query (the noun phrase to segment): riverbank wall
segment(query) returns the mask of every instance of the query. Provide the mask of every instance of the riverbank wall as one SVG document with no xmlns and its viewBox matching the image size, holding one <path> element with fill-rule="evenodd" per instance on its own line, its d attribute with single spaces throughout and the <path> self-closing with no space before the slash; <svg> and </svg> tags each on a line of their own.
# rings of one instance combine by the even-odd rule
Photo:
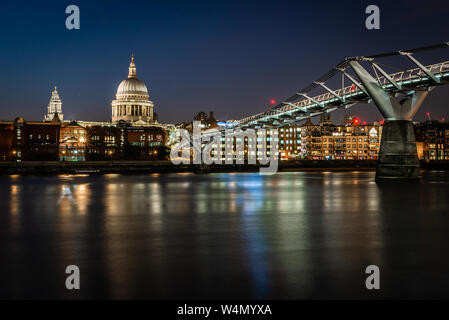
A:
<svg viewBox="0 0 449 320">
<path fill-rule="evenodd" d="M 0 162 L 0 174 L 4 175 L 13 174 L 97 174 L 120 173 L 127 174 L 166 173 L 189 172 L 199 173 L 220 172 L 259 172 L 260 165 L 251 165 L 247 164 L 241 165 L 175 165 L 168 161 L 97 161 L 75 162 L 45 162 L 34 161 L 32 162 Z M 293 161 L 280 161 L 278 171 L 311 171 L 315 170 L 320 171 L 327 170 L 332 171 L 375 170 L 376 164 L 376 160 L 295 160 Z M 437 170 L 449 170 L 449 161 L 433 161 L 429 162 L 421 162 L 422 169 Z"/>
</svg>

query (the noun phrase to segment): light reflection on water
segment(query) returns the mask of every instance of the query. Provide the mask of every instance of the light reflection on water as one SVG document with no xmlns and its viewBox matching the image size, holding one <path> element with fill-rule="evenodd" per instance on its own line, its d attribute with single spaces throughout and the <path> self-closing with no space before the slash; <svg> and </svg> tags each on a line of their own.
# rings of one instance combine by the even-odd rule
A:
<svg viewBox="0 0 449 320">
<path fill-rule="evenodd" d="M 374 172 L 288 172 L 270 176 L 262 176 L 255 173 L 239 174 L 158 174 L 134 176 L 112 174 L 101 176 L 75 175 L 47 176 L 5 176 L 0 178 L 0 186 L 2 195 L 0 225 L 1 272 L 4 276 L 0 288 L 0 297 L 169 298 L 350 298 L 371 297 L 364 288 L 364 266 L 375 264 L 386 270 L 381 297 L 439 297 L 448 295 L 449 281 L 445 271 L 449 265 L 446 253 L 449 245 L 448 227 L 449 189 L 448 176 L 445 172 L 432 173 L 422 183 L 380 186 L 374 183 Z M 83 290 L 75 295 L 63 289 L 65 265 L 79 265 L 83 275 Z M 418 272 L 424 273 L 414 282 L 404 281 L 407 275 L 416 278 Z M 426 272 L 426 261 L 431 261 L 432 275 Z M 440 284 L 436 292 L 429 279 Z"/>
</svg>

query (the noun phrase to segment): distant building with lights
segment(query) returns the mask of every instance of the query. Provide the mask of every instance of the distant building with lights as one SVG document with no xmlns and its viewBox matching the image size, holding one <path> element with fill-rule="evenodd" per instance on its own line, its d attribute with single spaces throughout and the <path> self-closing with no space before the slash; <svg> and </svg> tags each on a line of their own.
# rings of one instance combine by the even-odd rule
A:
<svg viewBox="0 0 449 320">
<path fill-rule="evenodd" d="M 430 160 L 449 160 L 449 123 L 444 121 L 433 120 L 431 121 L 427 121 L 415 124 L 415 135 L 417 142 L 418 157 L 421 159 Z"/>
<path fill-rule="evenodd" d="M 59 161 L 86 161 L 86 149 L 87 131 L 88 130 L 74 121 L 72 122 L 63 124 L 60 129 L 59 148 Z"/>
<path fill-rule="evenodd" d="M 14 121 L 6 122 L 7 121 L 0 122 L 0 160 L 5 161 L 58 161 L 60 123 L 56 122 L 26 122 L 22 117 L 17 117 Z"/>
<path fill-rule="evenodd" d="M 47 112 L 44 116 L 43 122 L 50 122 L 54 119 L 55 113 L 57 114 L 60 121 L 63 121 L 63 117 L 64 117 L 62 110 L 62 101 L 57 90 L 57 89 L 56 85 L 53 92 L 52 92 L 50 100 L 47 106 Z"/>
<path fill-rule="evenodd" d="M 336 125 L 332 124 L 328 113 L 322 115 L 319 124 L 315 124 L 309 119 L 302 125 L 296 125 L 283 127 L 279 129 L 279 156 L 281 160 L 296 159 L 321 160 L 377 160 L 379 151 L 382 133 L 382 125 L 376 122 L 372 124 L 360 124 L 357 118 L 350 117 L 344 120 L 341 125 Z"/>
<path fill-rule="evenodd" d="M 226 154 L 226 147 L 234 146 L 233 157 L 234 161 L 237 157 L 248 159 L 248 155 L 253 156 L 260 151 L 263 143 L 266 147 L 266 156 L 270 156 L 272 152 L 270 143 L 273 138 L 278 145 L 279 160 L 293 160 L 297 159 L 314 160 L 377 160 L 379 152 L 382 133 L 382 124 L 378 122 L 371 124 L 365 123 L 361 124 L 358 118 L 351 116 L 346 116 L 340 125 L 336 125 L 331 122 L 329 114 L 322 114 L 319 124 L 314 124 L 309 117 L 304 124 L 289 125 L 278 128 L 278 137 L 272 137 L 267 127 L 264 143 L 261 131 L 256 130 L 256 136 L 252 137 L 248 135 L 243 137 L 244 141 L 244 151 L 235 150 L 236 143 L 241 143 L 240 138 L 234 138 L 226 137 L 224 129 L 231 129 L 237 124 L 233 121 L 228 122 L 216 121 L 210 122 L 204 112 L 200 112 L 194 117 L 194 121 L 199 121 L 201 131 L 206 132 L 215 129 L 221 129 L 221 157 L 224 161 Z M 192 132 L 193 122 L 180 124 L 178 127 Z M 248 150 L 248 143 L 255 143 L 257 151 Z M 213 146 L 214 150 L 218 148 L 214 143 Z"/>
</svg>

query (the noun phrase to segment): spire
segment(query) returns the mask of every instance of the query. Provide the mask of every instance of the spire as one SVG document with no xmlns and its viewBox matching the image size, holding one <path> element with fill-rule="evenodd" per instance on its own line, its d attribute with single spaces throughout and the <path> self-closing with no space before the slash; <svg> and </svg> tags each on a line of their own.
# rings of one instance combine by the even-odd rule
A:
<svg viewBox="0 0 449 320">
<path fill-rule="evenodd" d="M 128 78 L 135 78 L 136 76 L 136 67 L 134 62 L 134 58 L 133 53 L 131 56 L 131 60 L 129 68 L 129 73 Z"/>
</svg>

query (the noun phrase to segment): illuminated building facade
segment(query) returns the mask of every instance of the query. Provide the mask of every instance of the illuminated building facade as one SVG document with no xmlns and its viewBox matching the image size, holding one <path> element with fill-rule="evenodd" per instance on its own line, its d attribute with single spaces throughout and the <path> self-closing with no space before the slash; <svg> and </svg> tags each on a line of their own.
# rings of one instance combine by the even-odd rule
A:
<svg viewBox="0 0 449 320">
<path fill-rule="evenodd" d="M 124 139 L 125 146 L 123 149 L 123 153 L 125 158 L 131 160 L 151 160 L 157 158 L 157 154 L 165 144 L 166 139 L 166 135 L 165 131 L 157 127 L 129 127 L 123 130 L 125 135 L 123 139 Z"/>
<path fill-rule="evenodd" d="M 123 123 L 117 126 L 91 126 L 83 127 L 73 122 L 71 125 L 65 126 L 61 129 L 61 139 L 60 156 L 61 160 L 70 161 L 82 161 L 86 160 L 91 161 L 128 160 L 150 160 L 154 158 L 156 153 L 165 145 L 165 131 L 159 127 L 136 127 Z M 62 138 L 64 134 L 65 138 Z"/>
<path fill-rule="evenodd" d="M 87 134 L 86 155 L 88 160 L 98 161 L 115 160 L 119 160 L 121 157 L 121 152 L 123 149 L 125 141 L 124 135 L 124 130 L 120 129 L 115 126 L 86 126 Z"/>
<path fill-rule="evenodd" d="M 210 112 L 208 117 L 205 112 L 200 112 L 194 117 L 194 121 L 198 121 L 201 122 L 201 128 L 204 129 L 209 129 L 216 128 L 218 127 L 218 123 L 214 116 L 213 112 Z"/>
<path fill-rule="evenodd" d="M 60 133 L 59 152 L 59 159 L 62 161 L 86 161 L 85 148 L 86 144 L 87 132 L 85 128 L 75 122 L 70 122 L 70 123 L 62 125 Z"/>
<path fill-rule="evenodd" d="M 337 125 L 332 124 L 328 113 L 322 115 L 319 124 L 313 124 L 310 118 L 303 125 L 289 125 L 278 128 L 278 137 L 271 137 L 268 128 L 266 131 L 265 144 L 267 157 L 272 153 L 270 143 L 271 139 L 277 139 L 278 151 L 280 160 L 293 160 L 297 159 L 314 160 L 376 160 L 379 155 L 382 132 L 382 125 L 376 122 L 372 124 L 361 124 L 357 118 L 349 116 L 345 119 L 343 124 Z M 235 147 L 241 138 L 230 138 L 225 136 L 225 131 L 221 132 L 221 156 L 224 161 L 226 146 L 233 146 L 233 160 L 244 155 L 244 159 L 248 158 L 249 153 L 261 152 L 248 150 L 248 143 L 252 143 L 253 136 L 247 135 L 244 138 L 244 151 L 238 151 Z M 259 130 L 255 130 L 257 135 L 255 142 L 258 150 L 261 150 L 262 140 L 262 134 Z M 198 117 L 199 113 L 194 119 L 201 122 L 201 130 L 204 132 L 209 130 L 207 125 L 203 123 L 205 118 Z M 233 123 L 217 122 L 217 126 L 222 128 L 233 127 Z M 192 134 L 192 123 L 180 125 Z M 212 144 L 212 149 L 217 149 L 217 144 Z"/>
<path fill-rule="evenodd" d="M 301 144 L 301 127 L 297 125 L 292 125 L 290 126 L 286 126 L 279 129 L 278 140 L 279 138 L 279 157 L 281 160 L 292 159 L 300 158 L 302 153 Z"/>
<path fill-rule="evenodd" d="M 0 122 L 0 160 L 5 161 L 15 161 L 20 162 L 24 160 L 31 161 L 58 161 L 58 155 L 59 135 L 61 126 L 60 122 L 26 122 L 21 116 L 10 122 Z"/>
<path fill-rule="evenodd" d="M 417 142 L 418 156 L 420 159 L 433 160 L 449 160 L 449 123 L 447 122 L 434 120 L 432 121 L 428 121 L 421 123 L 415 124 L 415 134 Z"/>
<path fill-rule="evenodd" d="M 300 128 L 301 142 L 301 151 L 298 156 L 303 159 L 318 160 L 376 160 L 379 154 L 382 131 L 382 125 L 376 122 L 372 124 L 360 124 L 357 118 L 348 123 L 340 125 L 333 125 L 328 117 L 322 118 L 320 123 L 315 125 L 309 120 Z"/>
<path fill-rule="evenodd" d="M 85 127 L 76 122 L 62 123 L 55 118 L 50 122 L 29 122 L 18 116 L 14 121 L 0 121 L 0 161 L 13 161 L 17 162 L 28 161 L 65 161 L 69 162 L 88 161 L 131 160 L 160 160 L 166 143 L 166 130 L 160 126 L 151 127 L 147 126 L 137 127 L 122 122 L 116 126 L 111 125 L 105 126 L 94 125 Z"/>
<path fill-rule="evenodd" d="M 12 121 L 0 121 L 0 161 L 62 161 L 153 160 L 160 147 L 167 146 L 169 138 L 173 140 L 170 144 L 176 143 L 177 137 L 169 137 L 169 131 L 159 124 L 139 126 L 135 124 L 122 121 L 114 124 L 110 122 L 61 122 L 55 113 L 51 122 L 41 122 L 25 121 L 21 116 Z M 324 119 L 318 124 L 313 124 L 309 119 L 302 125 L 285 126 L 278 129 L 278 138 L 279 159 L 284 160 L 304 159 L 315 160 L 377 160 L 382 134 L 382 123 L 358 124 L 354 121 L 339 125 L 335 125 Z M 418 157 L 423 160 L 449 160 L 449 123 L 441 121 L 427 121 L 422 123 L 415 123 Z M 244 150 L 237 154 L 235 147 L 238 138 L 225 138 L 224 131 L 221 137 L 222 159 L 225 160 L 225 147 L 230 144 L 234 145 L 233 161 L 239 156 L 247 160 L 248 152 L 255 152 L 248 149 L 248 143 L 255 143 L 260 148 L 263 138 L 256 129 L 256 137 L 244 136 Z M 271 155 L 270 142 L 272 138 L 268 129 L 266 138 L 267 156 Z M 233 127 L 236 123 L 230 122 L 215 122 L 218 127 Z M 211 129 L 202 128 L 203 131 Z"/>
</svg>

